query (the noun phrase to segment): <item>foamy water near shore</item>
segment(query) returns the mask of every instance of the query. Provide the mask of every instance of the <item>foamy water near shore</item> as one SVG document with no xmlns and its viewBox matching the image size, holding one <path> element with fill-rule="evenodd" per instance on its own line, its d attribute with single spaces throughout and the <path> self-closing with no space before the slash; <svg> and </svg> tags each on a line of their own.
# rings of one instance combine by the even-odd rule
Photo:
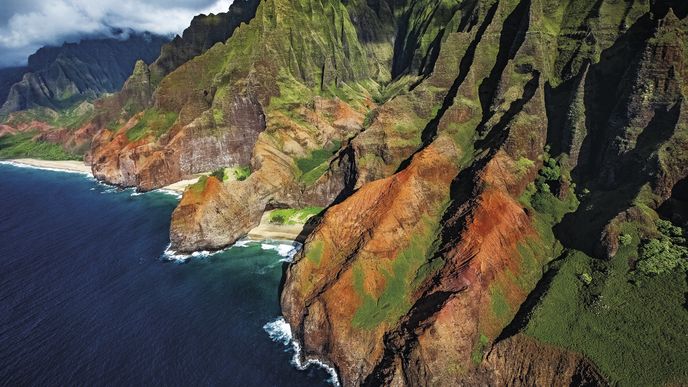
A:
<svg viewBox="0 0 688 387">
<path fill-rule="evenodd" d="M 91 167 L 80 161 L 68 160 L 55 161 L 49 160 L 42 160 L 25 158 L 23 159 L 16 159 L 8 160 L 7 163 L 14 164 L 18 166 L 25 166 L 48 170 L 67 172 L 80 173 L 92 176 Z"/>
</svg>

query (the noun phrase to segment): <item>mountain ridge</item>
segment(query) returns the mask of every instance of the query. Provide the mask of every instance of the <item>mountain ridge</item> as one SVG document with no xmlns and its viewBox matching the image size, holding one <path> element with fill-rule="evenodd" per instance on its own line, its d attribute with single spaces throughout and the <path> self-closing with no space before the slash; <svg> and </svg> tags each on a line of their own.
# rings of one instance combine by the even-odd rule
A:
<svg viewBox="0 0 688 387">
<path fill-rule="evenodd" d="M 688 245 L 686 199 L 688 118 L 684 105 L 688 92 L 688 9 L 680 1 L 437 0 L 409 1 L 267 0 L 242 4 L 222 26 L 195 21 L 201 39 L 182 37 L 163 49 L 172 66 L 138 64 L 121 92 L 95 102 L 96 117 L 88 122 L 90 147 L 85 156 L 98 180 L 148 191 L 200 173 L 207 174 L 185 192 L 171 219 L 170 238 L 175 251 L 218 250 L 231 245 L 259 223 L 264 210 L 321 206 L 325 210 L 309 224 L 303 251 L 287 267 L 280 297 L 284 316 L 302 349 L 301 360 L 316 359 L 336 368 L 343 385 L 518 384 L 681 384 L 688 380 L 685 346 Z M 240 181 L 227 176 L 227 167 L 251 172 Z M 652 325 L 664 333 L 646 332 Z"/>
<path fill-rule="evenodd" d="M 116 38 L 84 39 L 77 43 L 66 43 L 59 47 L 43 47 L 29 57 L 27 68 L 21 79 L 10 87 L 0 109 L 0 114 L 6 115 L 13 112 L 39 107 L 63 109 L 85 100 L 92 100 L 106 93 L 111 93 L 119 90 L 132 71 L 136 60 L 141 59 L 149 62 L 158 56 L 160 48 L 167 39 L 160 36 L 144 33 L 132 33 L 124 40 Z"/>
</svg>

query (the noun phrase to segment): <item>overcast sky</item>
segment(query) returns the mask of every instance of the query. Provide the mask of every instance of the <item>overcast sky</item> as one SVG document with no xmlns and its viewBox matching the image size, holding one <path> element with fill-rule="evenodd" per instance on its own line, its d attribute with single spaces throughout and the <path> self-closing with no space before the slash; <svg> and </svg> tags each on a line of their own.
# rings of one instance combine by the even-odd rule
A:
<svg viewBox="0 0 688 387">
<path fill-rule="evenodd" d="M 226 12 L 232 0 L 0 0 L 0 67 L 4 67 L 25 64 L 29 55 L 44 45 L 60 45 L 66 41 L 77 41 L 83 36 L 108 33 L 113 27 L 166 34 L 177 34 L 182 32 L 189 24 L 194 15 L 201 13 L 211 13 Z"/>
</svg>

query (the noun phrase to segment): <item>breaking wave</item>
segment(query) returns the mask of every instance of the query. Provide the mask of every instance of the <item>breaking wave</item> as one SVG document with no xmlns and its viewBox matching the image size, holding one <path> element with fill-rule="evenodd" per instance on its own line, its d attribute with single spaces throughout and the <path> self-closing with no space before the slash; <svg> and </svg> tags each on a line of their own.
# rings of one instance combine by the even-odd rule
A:
<svg viewBox="0 0 688 387">
<path fill-rule="evenodd" d="M 174 261 L 180 263 L 182 263 L 192 258 L 203 259 L 219 254 L 227 250 L 227 249 L 220 250 L 216 251 L 198 251 L 188 254 L 180 253 L 176 251 L 171 249 L 171 242 L 162 254 L 161 259 L 169 261 Z"/>
<path fill-rule="evenodd" d="M 277 244 L 268 242 L 263 242 L 260 247 L 264 250 L 274 250 L 283 258 L 279 261 L 289 263 L 293 262 L 295 256 L 302 247 L 302 244 L 297 242 L 292 242 L 291 244 L 281 243 Z"/>
<path fill-rule="evenodd" d="M 292 333 L 289 325 L 282 316 L 275 320 L 264 325 L 263 329 L 267 332 L 270 338 L 274 341 L 282 344 L 294 352 L 291 363 L 298 369 L 303 371 L 312 365 L 320 367 L 326 371 L 331 377 L 327 380 L 336 387 L 340 387 L 339 379 L 336 370 L 331 366 L 319 360 L 311 358 L 307 359 L 304 361 L 301 360 L 301 348 L 299 343 L 293 339 Z"/>
</svg>

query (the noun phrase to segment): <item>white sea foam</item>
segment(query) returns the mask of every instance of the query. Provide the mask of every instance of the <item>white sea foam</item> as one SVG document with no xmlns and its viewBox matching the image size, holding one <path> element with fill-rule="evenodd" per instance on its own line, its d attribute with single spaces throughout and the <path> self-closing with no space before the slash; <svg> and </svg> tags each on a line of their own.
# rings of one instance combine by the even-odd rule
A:
<svg viewBox="0 0 688 387">
<path fill-rule="evenodd" d="M 224 249 L 216 251 L 198 251 L 188 254 L 180 253 L 176 251 L 171 249 L 171 242 L 167 247 L 160 258 L 171 261 L 184 262 L 192 258 L 202 259 L 207 258 L 226 251 L 234 247 L 247 247 L 253 241 L 247 240 L 239 240 L 233 245 Z"/>
<path fill-rule="evenodd" d="M 251 240 L 243 239 L 245 240 L 240 240 L 235 243 L 233 247 L 248 247 L 249 245 L 252 241 Z"/>
<path fill-rule="evenodd" d="M 264 329 L 273 341 L 281 343 L 294 352 L 292 359 L 292 363 L 298 370 L 305 370 L 312 365 L 313 365 L 323 368 L 330 376 L 329 382 L 338 387 L 340 386 L 339 379 L 336 370 L 331 366 L 317 359 L 312 358 L 308 358 L 303 361 L 301 359 L 301 348 L 299 343 L 293 339 L 292 333 L 289 325 L 282 316 L 275 320 L 264 325 Z"/>
<path fill-rule="evenodd" d="M 169 244 L 166 249 L 163 253 L 162 258 L 166 260 L 179 262 L 181 263 L 186 261 L 192 258 L 200 259 L 204 259 L 209 257 L 223 252 L 226 250 L 210 251 L 198 251 L 188 254 L 180 253 L 176 251 L 171 249 L 171 244 Z"/>
<path fill-rule="evenodd" d="M 9 161 L 0 161 L 0 164 L 9 165 L 19 168 L 35 169 L 55 172 L 59 172 L 83 175 L 89 177 L 93 176 L 89 172 L 72 170 L 55 168 L 40 166 L 31 165 Z"/>
<path fill-rule="evenodd" d="M 293 259 L 298 252 L 302 248 L 302 244 L 297 242 L 293 242 L 290 244 L 265 242 L 260 245 L 263 250 L 271 250 L 275 251 L 282 257 L 281 262 L 293 262 Z"/>
<path fill-rule="evenodd" d="M 162 188 L 164 189 L 158 189 L 151 192 L 156 192 L 167 195 L 172 196 L 173 196 L 178 199 L 181 199 L 183 195 L 177 191 L 172 190 Z"/>
</svg>

